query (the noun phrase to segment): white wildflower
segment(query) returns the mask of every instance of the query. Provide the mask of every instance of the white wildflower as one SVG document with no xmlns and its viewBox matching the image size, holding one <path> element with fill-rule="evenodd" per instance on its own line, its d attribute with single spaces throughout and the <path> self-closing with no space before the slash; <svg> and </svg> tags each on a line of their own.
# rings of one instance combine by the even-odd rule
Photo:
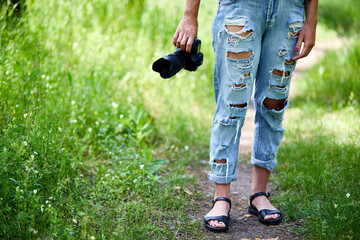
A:
<svg viewBox="0 0 360 240">
<path fill-rule="evenodd" d="M 143 169 L 144 167 L 143 163 L 141 166 L 140 164 L 140 169 Z"/>
<path fill-rule="evenodd" d="M 33 189 L 33 193 L 36 194 L 37 192 L 36 188 L 34 191 Z"/>
<path fill-rule="evenodd" d="M 95 237 L 93 236 L 90 237 L 91 240 L 95 240 Z"/>
<path fill-rule="evenodd" d="M 88 129 L 89 132 L 92 132 L 92 128 L 90 126 Z"/>
<path fill-rule="evenodd" d="M 8 71 L 7 70 L 5 74 L 8 75 L 10 73 L 9 70 Z"/>
<path fill-rule="evenodd" d="M 74 42 L 73 45 L 74 48 L 78 47 L 78 43 L 76 42 Z"/>
<path fill-rule="evenodd" d="M 31 154 L 30 156 L 31 160 L 34 160 L 34 155 Z"/>
<path fill-rule="evenodd" d="M 18 105 L 14 106 L 17 108 L 18 108 Z"/>
<path fill-rule="evenodd" d="M 46 199 L 45 204 L 48 204 L 50 202 L 47 200 Z"/>
<path fill-rule="evenodd" d="M 26 112 L 24 115 L 24 118 L 26 118 L 28 114 Z"/>
<path fill-rule="evenodd" d="M 118 108 L 119 105 L 117 103 L 113 102 L 112 101 L 112 105 L 114 108 Z"/>
<path fill-rule="evenodd" d="M 190 147 L 186 146 L 184 147 L 185 151 L 188 151 L 190 149 L 188 148 Z"/>
<path fill-rule="evenodd" d="M 337 208 L 338 206 L 338 204 L 334 204 L 334 207 Z"/>
<path fill-rule="evenodd" d="M 350 197 L 350 193 L 347 193 L 346 196 L 348 199 Z"/>
<path fill-rule="evenodd" d="M 49 197 L 50 200 L 54 198 L 53 197 Z"/>
<path fill-rule="evenodd" d="M 73 222 L 76 223 L 77 223 L 77 220 L 76 219 L 72 219 Z"/>
<path fill-rule="evenodd" d="M 73 99 L 71 102 L 72 106 L 73 105 L 76 103 Z"/>
<path fill-rule="evenodd" d="M 43 74 L 41 77 L 43 79 L 47 76 Z"/>
<path fill-rule="evenodd" d="M 121 113 L 119 116 L 120 119 L 123 119 L 124 117 L 123 113 L 122 115 Z"/>
<path fill-rule="evenodd" d="M 51 78 L 48 76 L 46 76 L 46 80 L 49 80 Z"/>
<path fill-rule="evenodd" d="M 62 131 L 61 127 L 58 127 L 58 129 L 61 133 Z"/>
<path fill-rule="evenodd" d="M 34 150 L 34 154 L 38 155 L 39 154 L 35 151 Z"/>
<path fill-rule="evenodd" d="M 26 141 L 23 141 L 23 145 L 26 146 L 28 145 Z"/>
</svg>

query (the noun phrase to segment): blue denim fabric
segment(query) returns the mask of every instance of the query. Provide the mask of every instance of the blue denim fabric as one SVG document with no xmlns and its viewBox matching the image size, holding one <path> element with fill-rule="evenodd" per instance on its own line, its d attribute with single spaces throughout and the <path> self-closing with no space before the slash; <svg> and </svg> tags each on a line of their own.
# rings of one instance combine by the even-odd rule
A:
<svg viewBox="0 0 360 240">
<path fill-rule="evenodd" d="M 216 110 L 213 122 L 210 144 L 210 160 L 211 170 L 208 175 L 209 179 L 220 184 L 225 184 L 236 180 L 236 170 L 238 159 L 239 140 L 246 113 L 251 99 L 253 86 L 255 82 L 254 104 L 256 112 L 255 119 L 255 128 L 251 161 L 255 165 L 265 168 L 271 172 L 277 164 L 276 157 L 280 143 L 284 133 L 282 126 L 283 114 L 289 103 L 288 97 L 290 80 L 296 63 L 290 61 L 295 54 L 295 47 L 299 33 L 304 23 L 304 14 L 305 0 L 220 0 L 217 12 L 212 25 L 213 43 L 215 54 L 214 87 Z M 284 107 L 278 111 L 274 109 L 268 110 L 262 102 L 266 99 L 284 100 Z M 227 55 L 230 53 L 247 53 L 247 58 L 239 59 Z M 238 32 L 229 31 L 230 26 L 237 26 L 244 27 Z M 226 163 L 218 163 L 214 160 L 222 160 Z"/>
</svg>

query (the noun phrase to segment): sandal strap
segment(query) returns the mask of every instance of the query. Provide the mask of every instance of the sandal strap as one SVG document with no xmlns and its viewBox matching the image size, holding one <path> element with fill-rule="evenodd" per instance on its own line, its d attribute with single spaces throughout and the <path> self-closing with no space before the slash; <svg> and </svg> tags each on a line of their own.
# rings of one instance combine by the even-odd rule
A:
<svg viewBox="0 0 360 240">
<path fill-rule="evenodd" d="M 218 201 L 225 201 L 229 203 L 230 204 L 230 208 L 228 209 L 231 209 L 231 200 L 229 198 L 225 197 L 219 197 L 213 200 L 212 201 L 213 205 L 212 208 L 213 208 L 215 203 Z"/>
<path fill-rule="evenodd" d="M 228 221 L 229 217 L 224 215 L 220 215 L 222 216 L 214 216 L 204 217 L 204 223 L 207 224 L 208 224 L 208 221 L 212 220 L 216 220 L 220 222 L 223 222 L 226 227 L 228 225 Z"/>
<path fill-rule="evenodd" d="M 278 218 L 282 218 L 282 213 L 278 210 L 271 210 L 267 209 L 263 209 L 261 210 L 260 211 L 260 216 L 263 220 L 265 217 L 265 216 L 273 214 L 278 214 L 281 216 Z"/>
<path fill-rule="evenodd" d="M 262 195 L 267 197 L 268 199 L 270 195 L 269 191 L 268 193 L 263 192 L 259 192 L 257 193 L 256 193 L 251 196 L 250 197 L 250 205 L 252 205 L 252 201 L 257 197 L 259 196 L 263 196 Z"/>
</svg>

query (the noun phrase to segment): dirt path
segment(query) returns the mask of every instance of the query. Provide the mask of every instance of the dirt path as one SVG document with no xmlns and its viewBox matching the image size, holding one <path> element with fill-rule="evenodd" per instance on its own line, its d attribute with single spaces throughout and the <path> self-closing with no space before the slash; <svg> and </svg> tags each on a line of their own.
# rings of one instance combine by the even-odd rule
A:
<svg viewBox="0 0 360 240">
<path fill-rule="evenodd" d="M 301 226 L 301 221 L 293 222 L 286 220 L 281 224 L 277 226 L 267 226 L 258 222 L 257 218 L 248 214 L 247 211 L 248 206 L 247 202 L 251 187 L 252 167 L 248 162 L 243 161 L 250 158 L 252 141 L 254 128 L 254 117 L 255 111 L 252 103 L 248 110 L 242 132 L 239 149 L 240 153 L 239 162 L 237 170 L 238 181 L 232 183 L 231 188 L 233 206 L 231 212 L 230 229 L 225 233 L 215 234 L 208 231 L 202 227 L 205 239 L 257 239 L 303 239 L 297 235 L 290 229 L 295 226 Z M 319 62 L 328 50 L 341 48 L 344 44 L 344 40 L 336 38 L 325 41 L 322 41 L 317 44 L 307 58 L 299 60 L 296 67 L 292 81 L 297 81 L 301 76 L 301 72 Z M 207 176 L 208 169 L 201 171 L 200 176 L 201 181 L 198 185 L 198 190 L 203 197 L 203 201 L 198 203 L 200 211 L 194 213 L 196 219 L 202 220 L 205 212 L 211 208 L 211 201 L 214 191 L 214 185 L 208 181 Z M 271 192 L 276 195 L 276 194 L 270 181 L 267 191 Z M 294 89 L 290 89 L 290 99 L 295 95 Z M 291 113 L 288 109 L 287 114 Z M 206 209 L 204 212 L 202 209 Z"/>
</svg>

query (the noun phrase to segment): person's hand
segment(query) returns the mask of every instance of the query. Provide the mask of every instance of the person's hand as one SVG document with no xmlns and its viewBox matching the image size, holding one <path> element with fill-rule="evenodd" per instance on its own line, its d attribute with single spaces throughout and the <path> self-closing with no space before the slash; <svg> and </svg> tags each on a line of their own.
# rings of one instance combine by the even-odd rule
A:
<svg viewBox="0 0 360 240">
<path fill-rule="evenodd" d="M 316 29 L 316 23 L 305 22 L 305 23 L 300 32 L 297 43 L 295 47 L 295 52 L 296 52 L 300 51 L 302 43 L 304 43 L 303 49 L 301 51 L 299 55 L 293 57 L 292 60 L 297 60 L 299 59 L 307 56 L 315 45 Z"/>
<path fill-rule="evenodd" d="M 184 51 L 190 53 L 191 51 L 192 46 L 193 42 L 197 35 L 198 23 L 196 18 L 192 18 L 184 16 L 180 22 L 173 38 L 173 42 L 174 46 L 179 47 Z"/>
</svg>

